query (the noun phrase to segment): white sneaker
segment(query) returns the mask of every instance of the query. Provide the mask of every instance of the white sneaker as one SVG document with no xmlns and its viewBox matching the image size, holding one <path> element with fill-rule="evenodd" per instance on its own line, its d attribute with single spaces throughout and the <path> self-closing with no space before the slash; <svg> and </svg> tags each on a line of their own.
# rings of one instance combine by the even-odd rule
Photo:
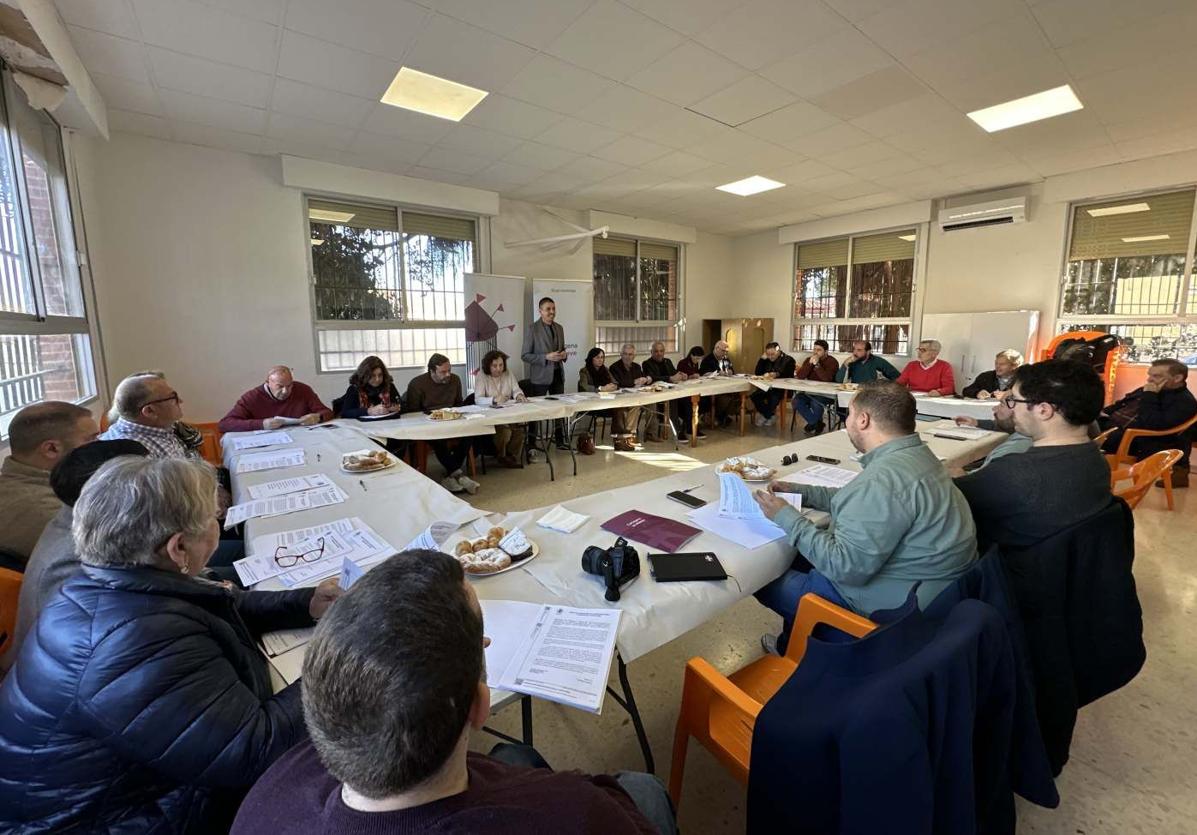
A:
<svg viewBox="0 0 1197 835">
<path fill-rule="evenodd" d="M 756 427 L 762 427 L 766 425 L 766 421 L 758 411 L 754 416 L 754 423 Z"/>
<path fill-rule="evenodd" d="M 460 475 L 455 478 L 468 494 L 472 495 L 476 494 L 480 486 L 478 482 L 464 475 Z"/>
<path fill-rule="evenodd" d="M 447 476 L 441 480 L 440 485 L 452 493 L 459 493 L 464 491 L 465 487 L 460 483 L 458 479 L 451 476 Z"/>
<path fill-rule="evenodd" d="M 767 427 L 773 427 L 776 423 L 776 414 L 766 420 L 763 425 Z"/>
</svg>

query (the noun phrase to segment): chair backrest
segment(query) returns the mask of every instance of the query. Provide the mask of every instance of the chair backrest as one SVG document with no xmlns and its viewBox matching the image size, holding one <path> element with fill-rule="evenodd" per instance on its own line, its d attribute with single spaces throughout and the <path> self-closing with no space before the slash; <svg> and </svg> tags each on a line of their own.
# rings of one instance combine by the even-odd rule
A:
<svg viewBox="0 0 1197 835">
<path fill-rule="evenodd" d="M 331 408 L 334 418 L 339 418 L 341 415 L 341 411 L 344 401 L 344 395 L 336 398 L 332 401 Z"/>
<path fill-rule="evenodd" d="M 1099 447 L 1101 447 L 1105 441 L 1113 434 L 1118 431 L 1118 427 L 1113 427 L 1100 433 L 1092 438 L 1093 442 Z"/>
<path fill-rule="evenodd" d="M 1168 472 L 1184 455 L 1180 450 L 1163 450 L 1152 455 L 1135 464 L 1125 471 L 1129 477 L 1131 484 L 1113 491 L 1115 495 L 1126 501 L 1133 510 L 1151 488 L 1155 481 Z"/>
<path fill-rule="evenodd" d="M 534 395 L 533 384 L 530 379 L 522 379 L 518 381 L 519 387 L 526 397 L 530 397 Z"/>
<path fill-rule="evenodd" d="M 15 631 L 17 616 L 17 609 L 21 586 L 23 579 L 23 574 L 6 568 L 0 568 L 0 655 L 7 651 Z"/>
</svg>

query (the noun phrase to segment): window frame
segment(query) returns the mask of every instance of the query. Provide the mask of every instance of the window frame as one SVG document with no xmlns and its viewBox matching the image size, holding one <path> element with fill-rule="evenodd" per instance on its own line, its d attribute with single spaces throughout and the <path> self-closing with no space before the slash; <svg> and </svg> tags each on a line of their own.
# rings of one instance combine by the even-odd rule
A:
<svg viewBox="0 0 1197 835">
<path fill-rule="evenodd" d="M 908 325 L 908 353 L 889 355 L 898 357 L 911 358 L 921 338 L 924 297 L 924 282 L 927 254 L 928 222 L 902 224 L 846 234 L 828 236 L 795 242 L 791 246 L 789 318 L 789 347 L 791 352 L 800 353 L 810 350 L 798 345 L 796 331 L 803 326 L 819 326 L 834 327 L 880 325 Z M 911 311 L 909 317 L 882 317 L 864 318 L 852 316 L 853 257 L 855 253 L 855 239 L 914 229 L 915 233 L 911 295 Z M 846 316 L 829 318 L 796 317 L 799 288 L 797 272 L 800 246 L 839 240 L 847 237 L 848 245 L 844 298 Z"/>
<path fill-rule="evenodd" d="M 400 319 L 378 320 L 322 320 L 317 318 L 316 283 L 312 255 L 309 199 L 338 201 L 390 209 L 396 211 L 400 250 L 399 265 L 399 291 L 401 299 L 407 288 L 408 268 L 403 236 L 404 232 L 403 213 L 431 214 L 468 220 L 474 223 L 473 264 L 467 272 L 481 273 L 487 270 L 489 258 L 489 225 L 485 217 L 460 211 L 371 199 L 335 193 L 306 190 L 301 192 L 300 206 L 303 232 L 304 253 L 316 374 L 321 375 L 345 373 L 345 369 L 328 369 L 323 366 L 320 345 L 320 332 L 325 331 L 440 330 L 465 329 L 465 320 L 416 320 Z M 424 362 L 417 365 L 387 366 L 394 371 L 424 368 Z"/>
<path fill-rule="evenodd" d="M 1190 289 L 1194 282 L 1193 272 L 1197 265 L 1197 183 L 1191 182 L 1165 187 L 1073 201 L 1069 203 L 1065 238 L 1058 278 L 1054 332 L 1062 333 L 1073 327 L 1093 324 L 1137 326 L 1183 327 L 1187 325 L 1197 326 L 1197 298 L 1190 306 Z M 1193 189 L 1194 203 L 1184 257 L 1175 310 L 1172 314 L 1065 314 L 1064 309 L 1076 211 L 1087 206 L 1186 191 Z"/>
<path fill-rule="evenodd" d="M 681 339 L 686 325 L 685 303 L 686 285 L 686 243 L 657 238 L 620 235 L 609 235 L 610 238 L 634 242 L 636 246 L 635 265 L 635 280 L 634 297 L 636 318 L 632 320 L 600 319 L 597 314 L 597 294 L 593 294 L 594 274 L 594 254 L 592 249 L 590 269 L 593 301 L 592 306 L 594 345 L 600 345 L 599 334 L 601 328 L 641 328 L 646 327 L 673 328 L 675 332 L 675 343 L 679 350 L 684 350 Z M 641 243 L 659 244 L 676 247 L 678 252 L 677 265 L 677 285 L 678 289 L 677 304 L 678 318 L 673 321 L 666 319 L 641 319 L 641 276 L 642 262 Z"/>
</svg>

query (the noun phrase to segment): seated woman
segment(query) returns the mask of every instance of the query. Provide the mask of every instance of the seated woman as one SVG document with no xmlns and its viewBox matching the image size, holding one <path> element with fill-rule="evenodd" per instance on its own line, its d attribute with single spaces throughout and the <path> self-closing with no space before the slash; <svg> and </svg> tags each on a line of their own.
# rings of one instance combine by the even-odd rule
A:
<svg viewBox="0 0 1197 835">
<path fill-rule="evenodd" d="M 1015 371 L 1025 362 L 1022 354 L 1013 349 L 1006 349 L 996 354 L 994 369 L 983 372 L 976 377 L 972 383 L 963 389 L 963 397 L 975 399 L 1000 399 L 1002 393 L 1006 392 L 1012 387 Z"/>
<path fill-rule="evenodd" d="M 605 354 L 602 349 L 595 347 L 588 352 L 585 363 L 579 373 L 578 390 L 584 392 L 611 392 L 618 390 L 618 384 L 614 381 L 605 365 Z M 640 406 L 609 410 L 613 420 L 611 432 L 615 450 L 629 452 L 635 451 L 635 430 L 639 422 Z"/>
<path fill-rule="evenodd" d="M 379 416 L 399 413 L 401 409 L 401 397 L 386 366 L 379 357 L 372 355 L 363 359 L 350 379 L 346 392 L 336 403 L 340 405 L 338 416 L 344 418 L 355 418 L 365 416 Z"/>
<path fill-rule="evenodd" d="M 527 400 L 515 376 L 507 367 L 508 355 L 498 350 L 492 350 L 484 355 L 475 382 L 475 402 L 483 398 L 489 398 L 499 405 L 511 401 L 521 402 Z M 525 441 L 525 427 L 521 424 L 502 424 L 495 427 L 494 445 L 500 465 L 511 468 L 521 468 Z"/>
<path fill-rule="evenodd" d="M 245 592 L 197 577 L 218 543 L 215 472 L 202 462 L 173 458 L 121 457 L 106 463 L 87 482 L 73 510 L 73 537 L 82 568 L 51 597 L 24 641 L 14 665 L 0 687 L 0 831 L 226 832 L 242 797 L 269 765 L 306 735 L 298 681 L 274 696 L 267 664 L 255 641 L 260 632 L 313 625 L 339 595 L 335 579 L 313 588 L 280 592 Z"/>
</svg>

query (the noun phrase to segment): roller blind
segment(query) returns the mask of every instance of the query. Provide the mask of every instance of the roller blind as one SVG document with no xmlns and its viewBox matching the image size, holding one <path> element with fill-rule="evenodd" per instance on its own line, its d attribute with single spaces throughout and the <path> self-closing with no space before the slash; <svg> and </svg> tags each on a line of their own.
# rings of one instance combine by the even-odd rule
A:
<svg viewBox="0 0 1197 835">
<path fill-rule="evenodd" d="M 853 248 L 852 259 L 854 263 L 860 264 L 913 259 L 915 254 L 915 240 L 905 240 L 902 236 L 914 237 L 916 230 L 905 230 L 875 235 L 857 237 L 853 239 Z"/>
<path fill-rule="evenodd" d="M 317 223 L 330 223 L 336 225 L 368 229 L 398 231 L 398 218 L 396 210 L 392 207 L 386 207 L 347 203 L 311 198 L 308 201 L 308 212 L 310 220 Z"/>
<path fill-rule="evenodd" d="M 640 253 L 642 258 L 660 260 L 677 261 L 678 257 L 678 247 L 655 243 L 641 242 L 640 247 Z"/>
<path fill-rule="evenodd" d="M 447 239 L 469 241 L 475 241 L 475 225 L 473 220 L 461 218 L 405 212 L 402 214 L 403 230 L 406 234 L 415 235 L 424 235 Z"/>
<path fill-rule="evenodd" d="M 1137 198 L 1127 198 L 1075 207 L 1069 260 L 1176 254 L 1183 255 L 1186 249 L 1193 215 L 1194 190 L 1188 190 Z"/>
<path fill-rule="evenodd" d="M 595 237 L 593 243 L 593 254 L 598 255 L 636 257 L 636 245 L 635 241 L 624 239 Z"/>
<path fill-rule="evenodd" d="M 848 258 L 848 238 L 798 245 L 798 268 L 805 269 L 834 266 L 846 266 Z"/>
</svg>

